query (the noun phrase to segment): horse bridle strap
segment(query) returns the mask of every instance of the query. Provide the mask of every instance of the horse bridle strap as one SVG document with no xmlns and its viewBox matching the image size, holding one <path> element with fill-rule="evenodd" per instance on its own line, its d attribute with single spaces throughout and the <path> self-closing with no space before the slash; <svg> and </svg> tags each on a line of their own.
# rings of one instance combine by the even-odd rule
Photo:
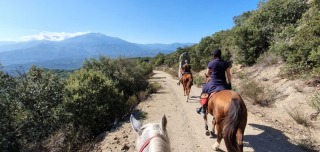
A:
<svg viewBox="0 0 320 152">
<path fill-rule="evenodd" d="M 139 152 L 143 152 L 143 151 L 149 144 L 152 139 L 156 137 L 160 137 L 160 138 L 162 137 L 158 134 L 155 135 L 147 139 L 141 147 L 139 151 Z"/>
</svg>

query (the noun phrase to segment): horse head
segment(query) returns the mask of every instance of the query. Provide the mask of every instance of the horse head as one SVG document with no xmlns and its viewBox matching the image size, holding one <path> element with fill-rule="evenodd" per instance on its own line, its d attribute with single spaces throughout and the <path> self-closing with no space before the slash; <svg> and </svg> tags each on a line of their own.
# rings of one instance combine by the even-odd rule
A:
<svg viewBox="0 0 320 152">
<path fill-rule="evenodd" d="M 169 145 L 169 138 L 168 138 L 166 126 L 167 126 L 167 119 L 165 115 L 164 115 L 159 123 L 149 123 L 144 125 L 132 115 L 131 115 L 130 119 L 131 125 L 134 131 L 138 133 L 138 137 L 136 143 L 136 148 L 139 149 L 139 152 L 146 151 L 144 152 L 149 151 L 170 152 L 171 150 L 170 146 Z"/>
</svg>

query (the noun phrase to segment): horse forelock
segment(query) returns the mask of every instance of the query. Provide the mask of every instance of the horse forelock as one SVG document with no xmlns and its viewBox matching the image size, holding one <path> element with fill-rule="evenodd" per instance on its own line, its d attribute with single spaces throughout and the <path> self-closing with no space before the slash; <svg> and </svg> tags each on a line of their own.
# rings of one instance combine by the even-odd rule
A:
<svg viewBox="0 0 320 152">
<path fill-rule="evenodd" d="M 157 149 L 157 151 L 168 151 L 168 149 L 170 149 L 169 143 L 169 139 L 167 135 L 167 132 L 161 129 L 160 124 L 154 123 L 150 123 L 141 127 L 141 128 L 139 132 L 139 137 L 136 144 L 138 149 L 150 138 L 152 138 L 155 136 L 159 137 L 160 138 L 155 138 L 151 141 L 149 146 L 148 145 L 147 149 L 151 149 L 149 147 L 150 147 L 153 149 Z M 165 149 L 166 150 L 161 150 L 161 149 Z"/>
</svg>

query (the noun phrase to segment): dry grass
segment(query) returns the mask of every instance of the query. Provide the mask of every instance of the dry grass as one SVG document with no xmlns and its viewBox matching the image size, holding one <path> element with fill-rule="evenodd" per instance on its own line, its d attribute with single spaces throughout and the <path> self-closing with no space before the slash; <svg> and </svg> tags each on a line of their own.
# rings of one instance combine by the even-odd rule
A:
<svg viewBox="0 0 320 152">
<path fill-rule="evenodd" d="M 266 53 L 262 55 L 258 58 L 257 63 L 262 66 L 269 66 L 277 64 L 280 59 L 281 58 L 276 55 L 271 53 Z"/>
<path fill-rule="evenodd" d="M 243 80 L 248 78 L 248 76 L 244 73 L 240 71 L 236 73 L 235 76 L 240 79 Z"/>
<path fill-rule="evenodd" d="M 245 97 L 248 98 L 249 101 L 252 101 L 252 104 L 255 105 L 257 104 L 261 106 L 269 106 L 275 102 L 275 97 L 277 93 L 276 91 L 272 90 L 270 90 L 265 86 L 259 83 L 254 80 L 245 80 L 247 81 L 243 81 L 240 85 L 241 94 Z"/>
<path fill-rule="evenodd" d="M 204 85 L 205 80 L 204 76 L 196 75 L 195 75 L 193 79 L 194 84 L 198 87 L 202 86 L 203 83 Z"/>
<path fill-rule="evenodd" d="M 146 91 L 141 91 L 138 93 L 138 97 L 140 101 L 144 101 L 148 96 L 148 92 Z"/>
<path fill-rule="evenodd" d="M 319 151 L 319 149 L 320 147 L 317 147 L 317 141 L 315 137 L 314 137 L 312 132 L 310 131 L 309 130 L 306 134 L 298 136 L 295 140 L 294 138 L 294 142 L 296 142 L 299 147 L 304 150 L 310 152 L 315 152 Z"/>
<path fill-rule="evenodd" d="M 309 105 L 315 109 L 315 110 L 320 111 L 320 92 L 315 92 L 311 97 L 311 98 L 308 102 Z"/>
<path fill-rule="evenodd" d="M 299 92 L 303 92 L 303 86 L 299 85 L 295 85 L 293 86 L 296 91 Z"/>
<path fill-rule="evenodd" d="M 300 110 L 303 108 L 299 107 L 293 108 L 289 107 L 287 108 L 285 108 L 285 109 L 291 118 L 293 118 L 297 123 L 302 125 L 306 127 L 308 127 L 312 126 L 312 124 L 310 120 L 309 120 L 307 115 Z"/>
<path fill-rule="evenodd" d="M 149 93 L 155 93 L 159 90 L 160 90 L 162 86 L 161 85 L 161 84 L 157 82 L 152 82 L 154 83 L 150 83 L 149 88 Z"/>
</svg>

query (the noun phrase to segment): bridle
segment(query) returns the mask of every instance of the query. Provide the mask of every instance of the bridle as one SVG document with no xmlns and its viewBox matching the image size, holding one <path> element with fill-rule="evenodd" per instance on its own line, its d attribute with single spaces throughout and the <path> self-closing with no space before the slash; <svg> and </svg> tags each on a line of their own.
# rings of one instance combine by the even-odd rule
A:
<svg viewBox="0 0 320 152">
<path fill-rule="evenodd" d="M 148 146 L 150 142 L 153 138 L 158 137 L 163 138 L 158 134 L 155 135 L 147 139 L 141 147 L 139 151 L 139 152 L 143 152 L 144 149 Z"/>
</svg>

